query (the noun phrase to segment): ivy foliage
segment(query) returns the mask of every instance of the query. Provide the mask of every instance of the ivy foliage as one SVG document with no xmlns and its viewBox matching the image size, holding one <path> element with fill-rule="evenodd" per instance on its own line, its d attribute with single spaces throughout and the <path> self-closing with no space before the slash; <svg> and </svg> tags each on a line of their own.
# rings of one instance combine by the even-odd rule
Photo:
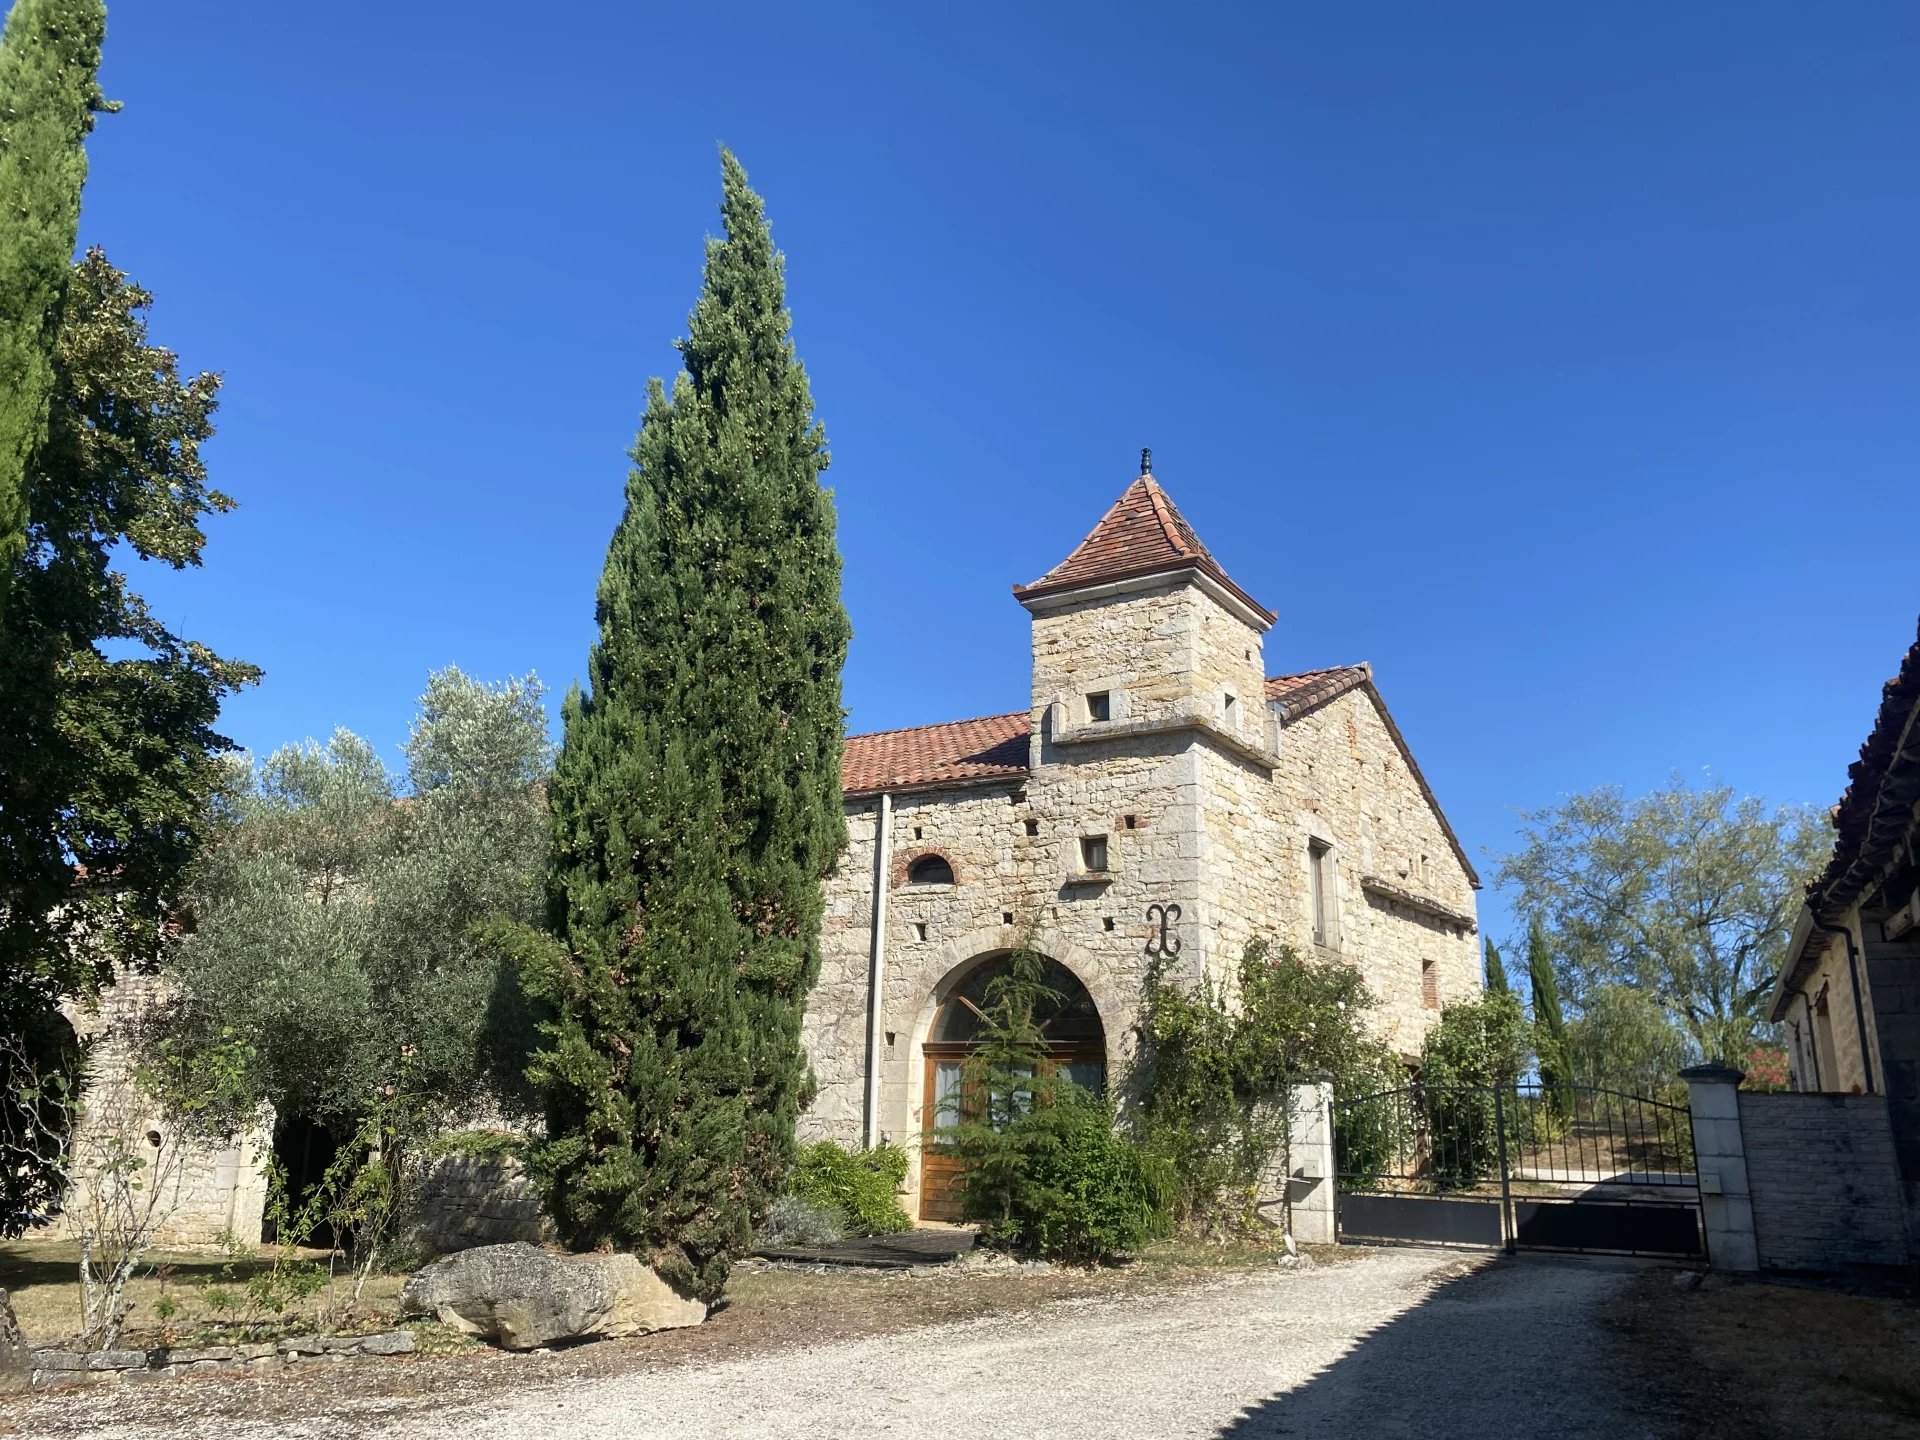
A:
<svg viewBox="0 0 1920 1440">
<path fill-rule="evenodd" d="M 1243 953 L 1236 986 L 1177 984 L 1159 968 L 1150 974 L 1139 1028 L 1141 1075 L 1131 1126 L 1136 1139 L 1171 1162 L 1175 1185 L 1173 1213 L 1180 1225 L 1205 1231 L 1238 1231 L 1254 1227 L 1260 1182 L 1287 1143 L 1292 1086 L 1330 1078 L 1338 1094 L 1360 1096 L 1403 1081 L 1404 1073 L 1390 1050 L 1367 1032 L 1363 1017 L 1376 1003 L 1356 969 L 1340 963 L 1303 960 L 1295 951 L 1256 940 Z M 1390 1138 L 1369 1132 L 1366 1143 L 1379 1144 Z"/>
</svg>

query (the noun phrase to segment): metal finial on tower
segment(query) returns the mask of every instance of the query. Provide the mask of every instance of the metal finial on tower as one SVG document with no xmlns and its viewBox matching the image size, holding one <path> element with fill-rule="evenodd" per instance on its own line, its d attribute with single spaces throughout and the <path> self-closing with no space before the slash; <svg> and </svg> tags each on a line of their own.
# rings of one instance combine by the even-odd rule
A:
<svg viewBox="0 0 1920 1440">
<path fill-rule="evenodd" d="M 1141 452 L 1140 469 L 1141 476 L 1147 476 L 1151 474 L 1151 448 L 1143 448 Z"/>
</svg>

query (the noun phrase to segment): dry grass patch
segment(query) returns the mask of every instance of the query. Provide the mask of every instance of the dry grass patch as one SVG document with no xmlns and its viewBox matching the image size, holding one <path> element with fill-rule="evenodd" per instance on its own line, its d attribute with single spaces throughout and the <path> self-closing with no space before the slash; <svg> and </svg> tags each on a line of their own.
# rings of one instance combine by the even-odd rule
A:
<svg viewBox="0 0 1920 1440">
<path fill-rule="evenodd" d="M 248 1294 L 248 1282 L 271 1271 L 271 1256 L 233 1256 L 204 1252 L 153 1251 L 126 1293 L 132 1304 L 125 1344 L 134 1347 L 183 1342 L 250 1320 L 275 1333 L 304 1333 L 318 1329 L 329 1312 L 338 1316 L 352 1290 L 352 1277 L 343 1275 L 307 1297 L 289 1300 L 278 1314 Z M 0 1243 L 0 1289 L 7 1289 L 25 1335 L 35 1343 L 56 1343 L 74 1335 L 81 1325 L 78 1243 L 70 1240 L 29 1239 Z M 405 1276 L 374 1275 L 369 1281 L 349 1329 L 377 1328 L 398 1316 L 398 1293 Z M 325 1265 L 325 1252 L 302 1252 L 301 1262 Z"/>
<path fill-rule="evenodd" d="M 1653 1271 L 1637 1278 L 1615 1303 L 1608 1317 L 1628 1354 L 1623 1378 L 1647 1391 L 1652 1408 L 1672 1415 L 1675 1402 L 1685 1404 L 1674 1432 L 1696 1440 L 1877 1440 L 1920 1435 L 1920 1302 L 1710 1275 L 1697 1290 L 1669 1272 Z"/>
</svg>

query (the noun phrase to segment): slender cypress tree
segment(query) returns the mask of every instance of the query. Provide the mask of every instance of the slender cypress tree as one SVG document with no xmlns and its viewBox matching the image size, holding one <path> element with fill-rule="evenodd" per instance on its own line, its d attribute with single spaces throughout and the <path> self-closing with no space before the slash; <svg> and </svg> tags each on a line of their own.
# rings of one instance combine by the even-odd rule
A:
<svg viewBox="0 0 1920 1440">
<path fill-rule="evenodd" d="M 1535 1030 L 1535 1046 L 1542 1084 L 1548 1087 L 1555 1107 L 1563 1113 L 1570 1113 L 1572 1096 L 1566 1088 L 1573 1080 L 1564 1018 L 1551 949 L 1544 927 L 1536 919 L 1528 929 L 1528 970 Z"/>
<path fill-rule="evenodd" d="M 828 461 L 804 370 L 794 356 L 782 272 L 760 200 L 734 156 L 722 150 L 724 237 L 707 241 L 705 279 L 671 393 L 652 380 L 620 519 L 598 588 L 599 637 L 589 657 L 589 690 L 568 695 L 552 793 L 555 841 L 549 885 L 552 945 L 530 965 L 526 988 L 551 1013 L 532 1073 L 547 1095 L 549 1139 L 537 1156 L 564 1239 L 576 1246 L 632 1247 L 682 1292 L 711 1299 L 793 1161 L 795 1121 L 812 1085 L 798 1037 L 805 1000 L 817 974 L 823 880 L 845 842 L 838 768 L 844 729 L 839 677 L 848 643 L 831 497 L 818 480 Z"/>
<path fill-rule="evenodd" d="M 16 0 L 0 38 L 0 619 L 3 615 L 10 575 L 26 544 L 28 468 L 45 438 L 54 379 L 54 349 L 58 322 L 73 262 L 87 162 L 83 143 L 97 111 L 108 108 L 96 80 L 106 22 L 102 0 Z"/>
<path fill-rule="evenodd" d="M 1489 937 L 1484 945 L 1484 989 L 1487 994 L 1510 994 L 1510 987 L 1503 961 L 1496 944 Z"/>
</svg>

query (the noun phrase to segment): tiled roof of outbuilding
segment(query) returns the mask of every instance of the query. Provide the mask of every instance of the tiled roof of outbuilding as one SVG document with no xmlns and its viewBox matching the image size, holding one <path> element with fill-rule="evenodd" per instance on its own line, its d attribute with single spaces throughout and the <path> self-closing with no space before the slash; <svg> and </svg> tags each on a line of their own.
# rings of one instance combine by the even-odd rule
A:
<svg viewBox="0 0 1920 1440">
<path fill-rule="evenodd" d="M 1066 559 L 1031 584 L 1014 587 L 1014 594 L 1022 600 L 1126 579 L 1190 569 L 1204 573 L 1270 622 L 1276 617 L 1231 580 L 1150 473 L 1138 477 Z"/>
<path fill-rule="evenodd" d="M 980 780 L 1023 777 L 1028 773 L 1029 712 L 1019 712 L 853 736 L 847 738 L 842 759 L 843 792 L 848 795 L 872 794 Z"/>
<path fill-rule="evenodd" d="M 1849 766 L 1849 785 L 1832 813 L 1836 836 L 1833 853 L 1821 877 L 1810 888 L 1810 896 L 1824 908 L 1839 908 L 1852 903 L 1912 831 L 1915 802 L 1920 800 L 1920 637 L 1904 655 L 1899 671 L 1883 685 L 1882 702 L 1872 730 L 1860 750 L 1860 758 Z"/>
</svg>

